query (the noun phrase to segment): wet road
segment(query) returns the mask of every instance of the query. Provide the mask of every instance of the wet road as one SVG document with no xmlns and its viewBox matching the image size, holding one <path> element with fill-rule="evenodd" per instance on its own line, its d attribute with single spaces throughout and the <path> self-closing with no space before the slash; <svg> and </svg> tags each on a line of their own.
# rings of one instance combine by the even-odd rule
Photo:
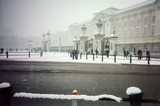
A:
<svg viewBox="0 0 160 106">
<path fill-rule="evenodd" d="M 125 93 L 127 87 L 132 86 L 137 86 L 141 88 L 144 92 L 144 97 L 149 97 L 160 98 L 160 74 L 158 73 L 147 74 L 149 73 L 138 74 L 118 73 L 119 74 L 113 73 L 108 73 L 102 72 L 104 73 L 80 72 L 79 73 L 73 72 L 57 72 L 57 71 L 53 69 L 53 71 L 42 71 L 38 72 L 28 71 L 0 71 L 0 82 L 7 81 L 11 82 L 13 84 L 15 92 L 25 92 L 40 93 L 67 94 L 71 94 L 72 90 L 76 88 L 77 89 L 79 89 L 81 94 L 93 95 L 106 94 L 111 94 L 122 97 L 127 97 Z M 59 101 L 44 100 L 38 99 L 34 100 L 26 99 L 13 99 L 12 101 L 12 105 L 10 106 L 71 106 L 71 101 L 65 101 L 57 100 Z M 129 104 L 127 103 L 117 103 L 101 101 L 97 102 L 93 102 L 79 101 L 77 106 L 129 106 Z M 150 104 L 143 104 L 143 106 L 158 106 L 160 105 Z M 115 65 L 113 65 L 114 69 L 115 67 L 119 68 Z M 128 71 L 130 70 L 125 70 Z"/>
</svg>

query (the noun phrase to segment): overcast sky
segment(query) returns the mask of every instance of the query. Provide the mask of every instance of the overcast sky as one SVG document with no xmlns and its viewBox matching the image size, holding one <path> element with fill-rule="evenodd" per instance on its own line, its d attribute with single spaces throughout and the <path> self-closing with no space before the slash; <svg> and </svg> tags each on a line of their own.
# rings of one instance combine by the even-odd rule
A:
<svg viewBox="0 0 160 106">
<path fill-rule="evenodd" d="M 36 46 L 37 45 L 41 44 L 41 35 L 46 32 L 49 31 L 52 33 L 60 32 L 66 30 L 67 30 L 68 26 L 74 23 L 80 23 L 93 18 L 94 14 L 95 13 L 110 7 L 120 8 L 118 9 L 126 8 L 133 5 L 134 5 L 147 0 L 0 0 L 0 47 L 8 47 L 6 48 L 15 47 L 23 47 L 28 45 L 28 41 L 33 40 Z"/>
<path fill-rule="evenodd" d="M 0 36 L 12 35 L 23 36 L 39 35 L 49 30 L 53 33 L 57 31 L 66 30 L 69 25 L 73 23 L 79 23 L 92 18 L 94 13 L 102 10 L 109 7 L 123 8 L 142 2 L 146 0 L 0 0 Z"/>
</svg>

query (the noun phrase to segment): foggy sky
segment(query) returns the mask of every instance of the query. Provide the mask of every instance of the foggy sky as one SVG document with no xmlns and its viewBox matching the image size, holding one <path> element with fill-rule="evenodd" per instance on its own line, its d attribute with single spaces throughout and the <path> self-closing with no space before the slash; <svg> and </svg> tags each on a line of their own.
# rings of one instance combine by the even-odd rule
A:
<svg viewBox="0 0 160 106">
<path fill-rule="evenodd" d="M 34 36 L 39 36 L 43 33 L 49 31 L 53 32 L 54 33 L 58 31 L 68 30 L 67 29 L 67 28 L 70 24 L 75 23 L 80 23 L 84 21 L 88 20 L 92 18 L 94 13 L 102 10 L 109 7 L 124 8 L 144 1 L 146 0 L 0 0 L 0 45 L 4 44 L 5 40 L 8 42 L 6 39 L 10 39 L 9 41 L 15 40 L 22 37 L 26 38 Z"/>
</svg>

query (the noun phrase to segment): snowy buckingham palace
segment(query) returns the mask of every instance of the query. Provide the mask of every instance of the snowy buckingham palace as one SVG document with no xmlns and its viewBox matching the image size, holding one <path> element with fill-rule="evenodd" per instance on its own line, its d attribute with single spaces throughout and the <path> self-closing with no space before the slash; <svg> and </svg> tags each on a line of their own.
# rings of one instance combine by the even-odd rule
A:
<svg viewBox="0 0 160 106">
<path fill-rule="evenodd" d="M 136 54 L 138 50 L 142 50 L 145 53 L 146 49 L 150 51 L 152 55 L 158 55 L 160 52 L 160 0 L 149 0 L 133 6 L 126 9 L 124 9 L 108 8 L 95 14 L 94 18 L 92 20 L 85 22 L 80 25 L 75 25 L 76 27 L 80 29 L 79 33 L 76 33 L 73 40 L 74 44 L 74 49 L 78 50 L 83 53 L 89 52 L 89 53 L 97 51 L 100 53 L 110 50 L 110 54 L 114 54 L 116 51 L 118 54 L 122 54 L 124 49 L 132 53 Z"/>
</svg>

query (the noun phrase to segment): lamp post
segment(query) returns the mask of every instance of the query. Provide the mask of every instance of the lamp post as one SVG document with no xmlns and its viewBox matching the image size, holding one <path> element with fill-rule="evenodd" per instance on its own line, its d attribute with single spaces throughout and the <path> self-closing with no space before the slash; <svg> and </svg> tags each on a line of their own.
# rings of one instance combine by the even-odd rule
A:
<svg viewBox="0 0 160 106">
<path fill-rule="evenodd" d="M 95 49 L 99 49 L 97 50 L 102 53 L 103 51 L 102 42 L 104 35 L 103 33 L 102 35 L 102 31 L 103 23 L 101 19 L 100 18 L 96 24 L 98 30 L 98 34 L 95 34 L 96 43 L 96 47 L 99 47 Z"/>
<path fill-rule="evenodd" d="M 32 48 L 33 44 L 32 46 L 33 42 L 32 40 L 29 40 L 28 43 L 30 53 L 32 50 Z"/>
<path fill-rule="evenodd" d="M 79 49 L 79 41 L 77 37 L 75 36 L 73 40 L 74 44 L 74 49 L 78 51 Z"/>
<path fill-rule="evenodd" d="M 50 43 L 51 43 L 50 39 L 51 33 L 48 31 L 46 34 L 46 41 L 47 45 L 46 43 L 47 47 L 47 51 L 50 51 Z"/>
<path fill-rule="evenodd" d="M 85 24 L 83 24 L 81 28 L 83 35 L 84 36 L 85 36 L 87 28 Z"/>
<path fill-rule="evenodd" d="M 101 34 L 103 24 L 101 19 L 99 19 L 97 23 L 96 24 L 96 25 L 98 29 L 98 34 Z"/>
<path fill-rule="evenodd" d="M 80 48 L 82 53 L 87 52 L 87 48 L 88 50 L 87 46 L 87 42 L 88 36 L 86 36 L 86 32 L 87 28 L 85 24 L 83 24 L 81 28 L 82 34 L 82 36 L 80 36 L 80 42 L 81 48 Z"/>
<path fill-rule="evenodd" d="M 42 47 L 43 51 L 46 51 L 46 35 L 44 34 L 42 34 Z"/>
<path fill-rule="evenodd" d="M 42 34 L 42 39 L 43 51 L 49 51 L 50 47 L 50 42 L 51 44 L 50 37 L 51 33 L 50 32 L 46 32 L 48 33 Z"/>
</svg>

